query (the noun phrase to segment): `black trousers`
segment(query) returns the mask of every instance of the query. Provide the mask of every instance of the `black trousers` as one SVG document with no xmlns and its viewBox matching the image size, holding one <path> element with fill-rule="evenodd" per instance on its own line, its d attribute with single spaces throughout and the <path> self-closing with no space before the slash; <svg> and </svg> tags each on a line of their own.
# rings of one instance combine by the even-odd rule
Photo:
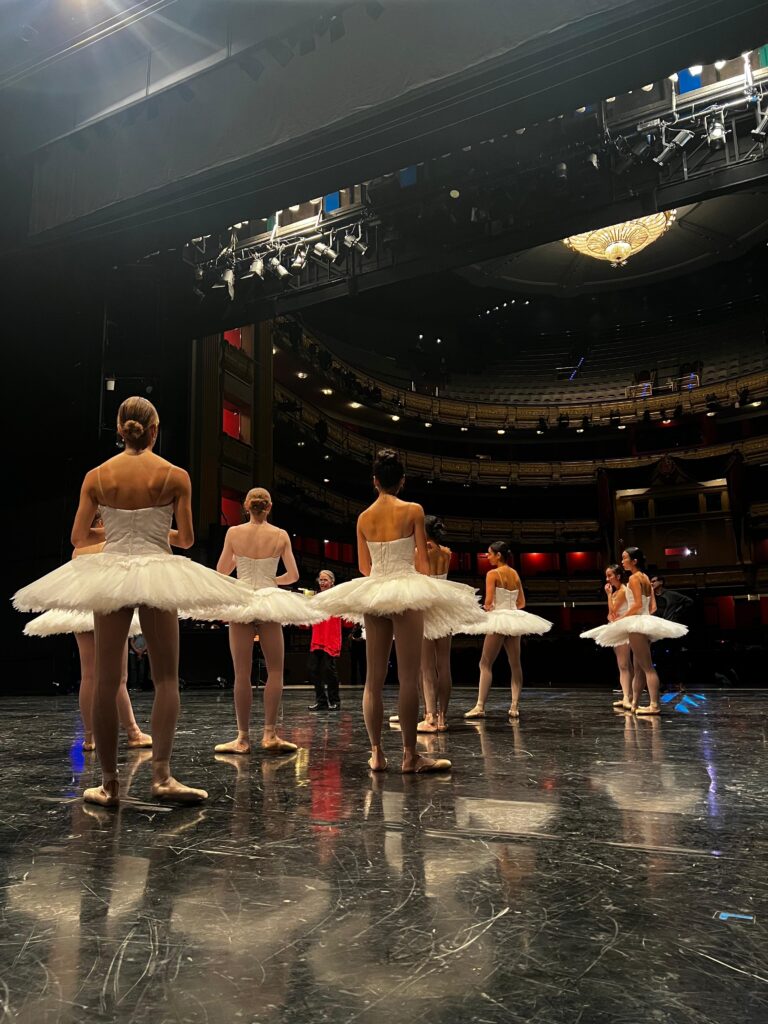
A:
<svg viewBox="0 0 768 1024">
<path fill-rule="evenodd" d="M 337 668 L 337 659 L 322 650 L 312 650 L 309 655 L 308 668 L 309 681 L 313 684 L 317 703 L 321 705 L 339 705 L 339 682 Z"/>
<path fill-rule="evenodd" d="M 365 640 L 351 640 L 349 645 L 351 666 L 351 684 L 365 685 L 367 668 L 366 645 Z"/>
</svg>

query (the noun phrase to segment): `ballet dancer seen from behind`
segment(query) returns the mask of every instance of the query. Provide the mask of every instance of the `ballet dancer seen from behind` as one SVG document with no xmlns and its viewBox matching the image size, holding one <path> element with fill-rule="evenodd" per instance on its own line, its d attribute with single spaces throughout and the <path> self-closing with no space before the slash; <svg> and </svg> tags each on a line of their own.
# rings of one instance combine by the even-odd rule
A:
<svg viewBox="0 0 768 1024">
<path fill-rule="evenodd" d="M 613 622 L 626 613 L 629 607 L 626 584 L 628 576 L 619 564 L 613 564 L 608 566 L 605 572 L 606 583 L 604 588 L 607 596 L 608 610 L 608 621 Z M 630 646 L 628 642 L 614 648 L 619 671 L 619 678 L 622 695 L 621 699 L 612 703 L 616 709 L 628 711 L 632 709 L 632 681 L 633 677 Z"/>
<path fill-rule="evenodd" d="M 447 731 L 447 712 L 452 689 L 451 664 L 450 660 L 452 639 L 449 635 L 436 639 L 424 639 L 422 647 L 422 667 L 421 676 L 425 707 L 425 718 L 417 727 L 421 734 Z M 451 550 L 444 544 L 446 533 L 444 525 L 438 517 L 430 515 L 425 517 L 425 530 L 427 541 L 427 554 L 429 565 L 429 575 L 436 579 L 447 579 L 451 558 Z"/>
</svg>

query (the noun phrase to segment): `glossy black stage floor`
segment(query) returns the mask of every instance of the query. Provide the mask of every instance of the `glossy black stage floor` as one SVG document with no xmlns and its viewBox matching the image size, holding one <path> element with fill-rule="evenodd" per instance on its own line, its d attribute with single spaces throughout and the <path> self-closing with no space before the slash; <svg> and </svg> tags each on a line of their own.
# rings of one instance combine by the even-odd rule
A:
<svg viewBox="0 0 768 1024">
<path fill-rule="evenodd" d="M 307 691 L 286 697 L 284 734 L 301 745 L 300 754 L 284 759 L 213 757 L 212 744 L 233 735 L 230 694 L 186 694 L 175 762 L 181 778 L 208 788 L 212 799 L 202 808 L 166 808 L 148 802 L 149 765 L 144 752 L 125 753 L 122 760 L 129 796 L 118 813 L 83 807 L 77 796 L 96 771 L 79 750 L 74 699 L 2 700 L 3 789 L 0 900 L 0 1019 L 17 1024 L 92 1021 L 213 1024 L 297 1022 L 536 1022 L 540 1024 L 698 1024 L 768 1020 L 765 692 L 704 693 L 668 700 L 662 719 L 639 720 L 610 711 L 611 693 L 525 691 L 519 726 L 504 719 L 506 692 L 493 693 L 498 715 L 477 726 L 453 720 L 452 732 L 428 744 L 455 760 L 450 777 L 370 776 L 358 694 L 348 694 L 340 717 L 307 713 Z M 454 715 L 470 706 L 475 692 L 456 693 Z M 387 745 L 396 767 L 399 735 L 393 730 Z M 144 725 L 149 702 L 141 697 L 136 715 Z"/>
</svg>

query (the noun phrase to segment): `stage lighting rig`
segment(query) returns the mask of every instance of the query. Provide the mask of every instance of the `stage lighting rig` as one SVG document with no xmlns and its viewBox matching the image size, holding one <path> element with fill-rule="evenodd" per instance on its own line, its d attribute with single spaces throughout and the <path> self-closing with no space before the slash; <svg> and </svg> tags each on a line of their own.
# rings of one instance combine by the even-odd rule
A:
<svg viewBox="0 0 768 1024">
<path fill-rule="evenodd" d="M 265 268 L 264 259 L 256 253 L 251 259 L 247 269 L 245 273 L 241 275 L 241 279 L 248 279 L 254 277 L 256 277 L 263 280 L 265 275 Z"/>
<path fill-rule="evenodd" d="M 676 133 L 669 143 L 665 143 L 662 150 L 653 160 L 659 167 L 665 166 L 678 153 L 682 152 L 685 147 L 695 138 L 694 132 L 686 129 L 682 129 Z"/>
<path fill-rule="evenodd" d="M 752 129 L 751 134 L 756 138 L 764 141 L 768 132 L 768 111 L 766 111 L 760 118 L 759 122 L 754 129 Z M 760 116 L 760 112 L 758 109 L 758 116 Z"/>
<path fill-rule="evenodd" d="M 279 279 L 282 280 L 289 278 L 291 275 L 289 270 L 282 264 L 278 255 L 273 255 L 268 260 L 267 264 L 272 273 Z"/>
</svg>

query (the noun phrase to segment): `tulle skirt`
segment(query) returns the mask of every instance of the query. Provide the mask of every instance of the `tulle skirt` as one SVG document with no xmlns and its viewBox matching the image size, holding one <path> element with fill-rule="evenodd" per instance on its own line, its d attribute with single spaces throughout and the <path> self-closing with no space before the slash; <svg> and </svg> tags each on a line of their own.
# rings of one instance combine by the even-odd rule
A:
<svg viewBox="0 0 768 1024">
<path fill-rule="evenodd" d="M 51 610 L 110 613 L 126 607 L 147 606 L 170 611 L 182 608 L 194 614 L 213 608 L 241 605 L 247 602 L 253 592 L 243 583 L 214 571 L 187 558 L 164 553 L 137 555 L 103 552 L 99 554 L 74 559 L 18 591 L 13 598 L 14 607 L 20 611 L 41 612 Z"/>
<path fill-rule="evenodd" d="M 628 642 L 631 634 L 638 633 L 645 635 L 651 642 L 662 639 L 678 639 L 687 634 L 689 629 L 685 626 L 650 614 L 642 613 L 641 614 L 626 616 L 613 622 L 594 628 L 580 634 L 582 638 L 594 640 L 599 646 L 614 647 L 622 646 Z"/>
<path fill-rule="evenodd" d="M 29 621 L 25 626 L 23 631 L 24 635 L 41 637 L 64 634 L 81 634 L 94 632 L 94 618 L 92 612 L 71 611 L 58 609 L 48 611 Z M 134 613 L 129 630 L 129 636 L 136 636 L 142 632 L 138 614 Z"/>
<path fill-rule="evenodd" d="M 182 613 L 182 617 L 216 619 L 228 622 L 245 623 L 264 623 L 275 622 L 284 625 L 313 625 L 325 620 L 329 616 L 314 607 L 313 600 L 295 592 L 282 590 L 278 587 L 271 586 L 250 591 L 249 599 L 242 604 L 210 610 L 201 615 L 185 609 Z"/>
<path fill-rule="evenodd" d="M 457 631 L 468 635 L 490 634 L 506 636 L 542 635 L 552 628 L 552 622 L 520 609 L 503 608 L 485 612 L 481 621 L 469 624 Z"/>
<path fill-rule="evenodd" d="M 436 579 L 413 570 L 394 575 L 361 577 L 335 586 L 311 598 L 312 606 L 321 612 L 324 619 L 335 615 L 349 621 L 361 623 L 366 615 L 387 618 L 409 611 L 424 611 L 424 635 L 426 639 L 438 639 L 456 632 L 460 626 L 478 620 L 483 613 L 478 604 L 476 593 L 471 587 L 448 580 Z"/>
</svg>

